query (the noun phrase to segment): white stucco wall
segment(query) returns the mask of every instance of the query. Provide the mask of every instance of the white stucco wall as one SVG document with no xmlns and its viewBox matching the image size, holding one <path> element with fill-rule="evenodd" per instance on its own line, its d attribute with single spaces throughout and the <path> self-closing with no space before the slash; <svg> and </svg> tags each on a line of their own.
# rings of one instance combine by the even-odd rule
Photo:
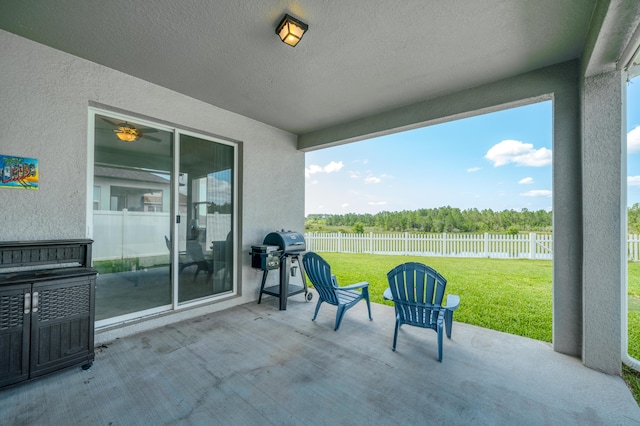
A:
<svg viewBox="0 0 640 426">
<path fill-rule="evenodd" d="M 240 233 L 239 261 L 242 267 L 239 281 L 241 297 L 178 314 L 182 317 L 223 308 L 257 299 L 261 277 L 250 267 L 249 255 L 245 255 L 253 244 L 259 244 L 268 232 L 283 228 L 303 231 L 304 224 L 304 154 L 296 149 L 296 136 L 289 133 L 113 70 L 0 30 L 0 130 L 0 154 L 34 158 L 39 160 L 40 177 L 39 190 L 0 189 L 0 205 L 2 209 L 1 241 L 20 240 L 82 238 L 87 236 L 86 208 L 87 192 L 87 153 L 88 109 L 90 105 L 104 106 L 241 142 L 239 175 Z"/>
</svg>

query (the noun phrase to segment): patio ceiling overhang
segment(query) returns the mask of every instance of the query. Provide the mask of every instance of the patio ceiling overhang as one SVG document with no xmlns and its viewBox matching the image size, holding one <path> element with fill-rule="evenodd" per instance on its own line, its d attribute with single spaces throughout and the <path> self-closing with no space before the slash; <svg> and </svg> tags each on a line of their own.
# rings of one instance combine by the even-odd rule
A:
<svg viewBox="0 0 640 426">
<path fill-rule="evenodd" d="M 299 135 L 317 131 L 511 77 L 582 57 L 585 73 L 596 73 L 616 63 L 632 41 L 640 14 L 640 5 L 634 1 L 601 2 L 590 0 L 547 0 L 504 2 L 500 0 L 462 0 L 454 2 L 411 0 L 395 3 L 387 0 L 271 2 L 253 0 L 240 2 L 174 1 L 135 2 L 116 0 L 107 3 L 76 0 L 61 2 L 6 0 L 0 14 L 0 28 L 75 55 Z M 309 24 L 309 31 L 295 49 L 282 44 L 273 30 L 286 11 Z M 127 92 L 127 87 L 113 87 L 113 91 Z"/>
</svg>

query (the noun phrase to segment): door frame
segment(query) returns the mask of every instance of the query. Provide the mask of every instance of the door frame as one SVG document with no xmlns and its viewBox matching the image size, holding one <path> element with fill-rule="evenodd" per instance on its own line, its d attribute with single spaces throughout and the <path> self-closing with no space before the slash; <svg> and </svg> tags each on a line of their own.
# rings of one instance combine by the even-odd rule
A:
<svg viewBox="0 0 640 426">
<path fill-rule="evenodd" d="M 239 152 L 241 142 L 202 131 L 191 130 L 184 127 L 143 117 L 137 114 L 115 110 L 101 106 L 89 106 L 87 118 L 87 150 L 86 221 L 87 225 L 86 237 L 93 239 L 94 232 L 93 223 L 93 197 L 95 162 L 95 118 L 96 114 L 136 123 L 173 133 L 172 150 L 173 156 L 170 185 L 171 190 L 170 211 L 170 232 L 172 249 L 171 254 L 171 300 L 170 304 L 96 321 L 95 325 L 96 329 L 104 328 L 145 317 L 153 316 L 170 311 L 177 311 L 196 306 L 227 299 L 238 295 L 238 240 L 240 209 L 238 202 L 239 198 Z M 179 174 L 180 152 L 180 135 L 186 135 L 233 147 L 232 197 L 233 209 L 232 213 L 231 226 L 233 250 L 232 261 L 232 278 L 231 291 L 212 295 L 209 297 L 178 303 L 178 292 L 179 256 L 176 223 L 179 212 L 179 179 L 175 177 Z"/>
</svg>

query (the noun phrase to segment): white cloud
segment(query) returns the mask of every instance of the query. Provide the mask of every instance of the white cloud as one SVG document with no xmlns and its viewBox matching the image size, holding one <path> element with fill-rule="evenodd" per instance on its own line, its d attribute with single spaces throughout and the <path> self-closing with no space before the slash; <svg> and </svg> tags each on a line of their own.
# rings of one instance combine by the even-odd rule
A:
<svg viewBox="0 0 640 426">
<path fill-rule="evenodd" d="M 380 183 L 381 181 L 381 179 L 377 177 L 373 176 L 369 176 L 363 180 L 365 181 L 364 182 L 368 184 L 373 183 Z"/>
<path fill-rule="evenodd" d="M 336 172 L 342 169 L 344 165 L 342 161 L 337 162 L 332 161 L 324 167 L 317 165 L 311 165 L 305 169 L 305 177 L 309 178 L 312 174 L 319 173 L 329 173 Z"/>
<path fill-rule="evenodd" d="M 635 153 L 640 152 L 640 124 L 627 133 L 627 149 L 628 153 Z"/>
<path fill-rule="evenodd" d="M 481 167 L 475 167 L 471 168 L 468 168 L 466 171 L 469 173 L 477 172 L 477 171 L 481 170 Z"/>
<path fill-rule="evenodd" d="M 212 202 L 219 205 L 223 205 L 231 202 L 232 198 L 232 191 L 231 184 L 227 181 L 215 178 L 210 181 L 210 187 L 208 191 L 208 196 Z"/>
<path fill-rule="evenodd" d="M 517 183 L 522 184 L 532 184 L 534 183 L 534 179 L 531 177 L 527 177 L 522 179 Z"/>
<path fill-rule="evenodd" d="M 357 171 L 349 171 L 349 176 L 353 179 L 358 179 L 360 177 L 360 173 Z"/>
<path fill-rule="evenodd" d="M 552 161 L 552 151 L 546 148 L 534 149 L 532 144 L 522 142 L 514 140 L 504 140 L 490 148 L 484 157 L 493 163 L 494 167 L 502 166 L 511 163 L 522 166 L 529 166 L 538 167 L 550 165 Z"/>
<path fill-rule="evenodd" d="M 628 186 L 636 187 L 640 187 L 640 176 L 628 176 L 627 178 L 627 182 Z"/>
<path fill-rule="evenodd" d="M 387 205 L 386 204 L 388 203 L 385 201 L 381 201 L 377 202 L 368 202 L 368 205 L 377 206 Z"/>
<path fill-rule="evenodd" d="M 317 165 L 312 165 L 305 169 L 305 175 L 308 176 L 322 171 L 323 169 L 323 168 Z"/>
<path fill-rule="evenodd" d="M 344 203 L 340 206 L 343 208 L 345 208 L 349 206 L 349 203 Z"/>
<path fill-rule="evenodd" d="M 333 161 L 323 168 L 326 173 L 331 173 L 337 171 L 338 171 L 343 168 L 343 163 L 342 161 L 338 162 Z"/>
<path fill-rule="evenodd" d="M 550 190 L 531 190 L 520 194 L 521 196 L 532 197 L 551 197 L 552 195 L 552 191 Z"/>
</svg>

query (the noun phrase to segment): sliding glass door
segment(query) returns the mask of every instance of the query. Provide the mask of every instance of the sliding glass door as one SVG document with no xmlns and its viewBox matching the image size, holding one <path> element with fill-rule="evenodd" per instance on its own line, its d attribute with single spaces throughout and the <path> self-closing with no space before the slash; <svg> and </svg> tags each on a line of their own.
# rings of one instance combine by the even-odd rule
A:
<svg viewBox="0 0 640 426">
<path fill-rule="evenodd" d="M 222 141 L 102 111 L 92 111 L 94 163 L 92 213 L 93 263 L 98 272 L 96 298 L 96 323 L 98 327 L 172 309 L 205 300 L 234 290 L 233 257 L 234 233 L 236 146 Z"/>
<path fill-rule="evenodd" d="M 215 143 L 195 136 L 180 134 L 179 187 L 179 209 L 180 223 L 177 228 L 180 245 L 180 253 L 179 268 L 183 273 L 178 274 L 178 301 L 181 303 L 232 290 L 233 272 L 233 181 L 234 147 Z"/>
</svg>

